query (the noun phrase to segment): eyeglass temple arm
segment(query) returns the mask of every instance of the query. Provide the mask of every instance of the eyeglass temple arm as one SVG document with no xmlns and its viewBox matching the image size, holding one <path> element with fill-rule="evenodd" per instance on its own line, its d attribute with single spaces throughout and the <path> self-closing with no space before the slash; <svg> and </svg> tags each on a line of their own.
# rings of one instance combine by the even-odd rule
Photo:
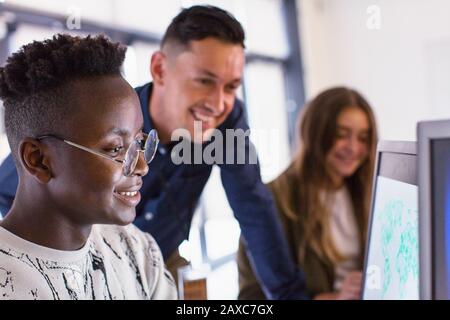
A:
<svg viewBox="0 0 450 320">
<path fill-rule="evenodd" d="M 63 139 L 64 142 L 70 145 L 88 152 L 102 157 L 122 164 L 126 161 L 124 160 L 115 159 L 106 155 L 88 148 L 73 142 L 66 140 Z"/>
</svg>

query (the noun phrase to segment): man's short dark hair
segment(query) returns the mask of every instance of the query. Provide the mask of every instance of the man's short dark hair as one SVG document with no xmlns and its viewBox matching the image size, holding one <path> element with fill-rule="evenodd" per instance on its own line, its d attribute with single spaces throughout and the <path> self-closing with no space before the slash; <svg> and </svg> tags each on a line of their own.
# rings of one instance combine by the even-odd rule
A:
<svg viewBox="0 0 450 320">
<path fill-rule="evenodd" d="M 105 36 L 87 37 L 83 38 L 64 34 L 59 34 L 50 39 L 43 41 L 35 41 L 25 46 L 8 58 L 5 66 L 0 69 L 0 98 L 4 101 L 5 113 L 5 127 L 8 139 L 13 155 L 16 156 L 18 145 L 21 140 L 26 137 L 35 137 L 46 133 L 61 134 L 64 129 L 64 122 L 69 119 L 74 107 L 70 100 L 70 83 L 77 80 L 101 76 L 120 75 L 120 69 L 125 57 L 126 48 L 110 41 Z"/>
<path fill-rule="evenodd" d="M 227 43 L 238 44 L 244 48 L 245 34 L 241 25 L 229 12 L 213 6 L 192 6 L 192 7 L 184 9 L 173 19 L 166 31 L 161 43 L 162 48 L 166 43 L 171 42 L 185 46 L 191 41 L 196 40 L 202 40 L 209 37 L 212 37 Z"/>
</svg>

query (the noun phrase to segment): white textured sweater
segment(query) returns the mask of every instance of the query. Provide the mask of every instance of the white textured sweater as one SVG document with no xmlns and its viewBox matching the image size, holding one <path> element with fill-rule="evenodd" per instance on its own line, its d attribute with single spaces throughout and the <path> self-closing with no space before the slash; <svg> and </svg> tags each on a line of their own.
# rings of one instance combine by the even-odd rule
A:
<svg viewBox="0 0 450 320">
<path fill-rule="evenodd" d="M 142 232 L 131 224 L 125 227 L 110 225 L 94 225 L 89 238 L 82 249 L 75 251 L 61 251 L 37 245 L 21 238 L 0 227 L 0 299 L 70 299 L 74 300 L 93 299 L 105 300 L 114 299 L 177 299 L 176 287 L 170 274 L 165 268 L 163 259 L 159 248 L 154 239 L 148 234 Z"/>
</svg>

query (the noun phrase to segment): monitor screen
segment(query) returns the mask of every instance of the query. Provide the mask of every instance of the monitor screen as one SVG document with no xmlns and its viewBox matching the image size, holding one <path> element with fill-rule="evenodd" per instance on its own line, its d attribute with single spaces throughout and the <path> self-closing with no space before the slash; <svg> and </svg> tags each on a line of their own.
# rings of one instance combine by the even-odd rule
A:
<svg viewBox="0 0 450 320">
<path fill-rule="evenodd" d="M 424 121 L 419 123 L 417 129 L 419 153 L 418 169 L 419 179 L 419 205 L 420 215 L 419 219 L 420 275 L 420 289 L 421 299 L 446 299 L 450 299 L 450 174 L 450 120 L 439 120 L 437 121 Z"/>
<path fill-rule="evenodd" d="M 431 197 L 432 203 L 431 207 L 432 211 L 432 250 L 433 264 L 432 262 L 434 285 L 434 299 L 450 299 L 450 287 L 449 283 L 450 277 L 450 231 L 450 201 L 450 139 L 433 139 L 431 143 Z"/>
<path fill-rule="evenodd" d="M 412 300 L 419 299 L 419 288 L 418 215 L 418 191 L 416 175 L 416 156 L 411 154 L 393 153 L 385 153 L 381 152 L 379 156 L 377 172 L 375 179 L 371 217 L 368 232 L 368 240 L 365 265 L 365 275 L 363 281 L 363 287 L 362 298 L 377 300 L 389 299 L 402 300 Z"/>
</svg>

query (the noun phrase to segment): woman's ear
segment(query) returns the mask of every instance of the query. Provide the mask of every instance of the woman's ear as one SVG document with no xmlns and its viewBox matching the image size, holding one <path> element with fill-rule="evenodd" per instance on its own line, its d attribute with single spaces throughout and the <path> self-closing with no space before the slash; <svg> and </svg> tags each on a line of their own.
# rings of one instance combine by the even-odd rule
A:
<svg viewBox="0 0 450 320">
<path fill-rule="evenodd" d="M 49 157 L 48 152 L 45 152 L 45 148 L 43 144 L 38 140 L 30 138 L 26 138 L 20 143 L 18 152 L 19 160 L 22 165 L 24 170 L 34 177 L 39 183 L 46 184 L 51 180 L 52 176 L 50 165 L 50 161 Z"/>
<path fill-rule="evenodd" d="M 156 51 L 158 52 L 153 53 L 152 58 L 151 56 L 150 70 L 153 80 L 154 83 L 158 85 L 163 86 L 164 85 L 165 75 L 165 66 L 166 58 L 165 54 L 161 51 Z"/>
</svg>

